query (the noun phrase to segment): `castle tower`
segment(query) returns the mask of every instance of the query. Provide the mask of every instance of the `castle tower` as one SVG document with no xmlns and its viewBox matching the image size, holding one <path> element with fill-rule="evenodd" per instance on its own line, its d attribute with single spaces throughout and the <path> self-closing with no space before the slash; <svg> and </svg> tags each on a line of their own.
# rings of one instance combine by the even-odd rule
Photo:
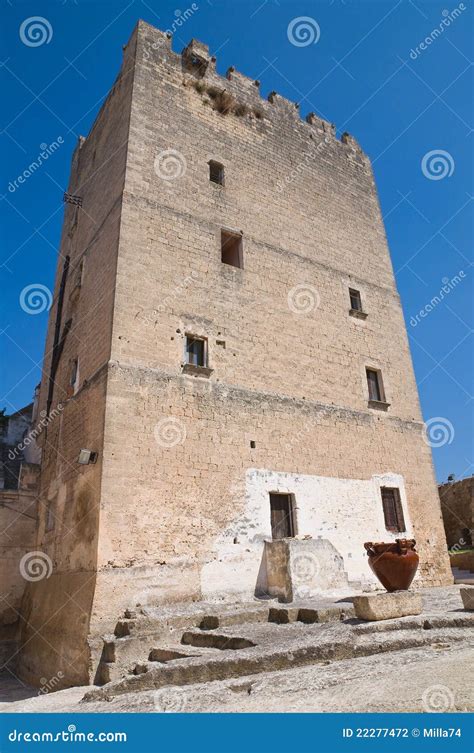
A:
<svg viewBox="0 0 474 753">
<path fill-rule="evenodd" d="M 193 40 L 181 55 L 173 52 L 167 35 L 140 21 L 124 52 L 120 73 L 87 138 L 79 143 L 73 158 L 55 290 L 46 345 L 40 409 L 62 408 L 42 433 L 41 509 L 37 545 L 52 561 L 51 577 L 29 584 L 23 607 L 21 670 L 27 680 L 61 670 L 65 684 L 83 683 L 94 677 L 103 633 L 110 632 L 124 608 L 140 604 L 205 599 L 249 600 L 280 588 L 272 568 L 271 541 L 291 540 L 309 566 L 307 594 L 321 587 L 369 587 L 374 583 L 364 555 L 363 541 L 416 537 L 420 558 L 418 585 L 445 585 L 451 578 L 430 449 L 422 437 L 423 426 L 400 301 L 396 288 L 370 162 L 352 137 L 336 138 L 333 126 L 312 114 L 303 122 L 295 104 L 273 92 L 265 101 L 256 82 L 232 69 L 220 77 L 206 46 Z M 331 583 L 324 567 L 329 558 L 338 563 L 339 582 Z"/>
</svg>

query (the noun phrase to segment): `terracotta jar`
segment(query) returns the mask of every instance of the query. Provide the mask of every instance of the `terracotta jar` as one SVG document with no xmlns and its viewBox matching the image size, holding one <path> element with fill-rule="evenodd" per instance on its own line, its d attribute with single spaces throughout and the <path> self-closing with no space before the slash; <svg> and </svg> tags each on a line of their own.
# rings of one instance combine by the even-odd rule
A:
<svg viewBox="0 0 474 753">
<path fill-rule="evenodd" d="M 416 541 L 412 539 L 398 539 L 394 542 L 388 543 L 378 543 L 366 542 L 364 546 L 368 554 L 368 559 L 370 568 L 388 592 L 409 589 L 418 567 L 419 558 L 415 548 Z"/>
</svg>

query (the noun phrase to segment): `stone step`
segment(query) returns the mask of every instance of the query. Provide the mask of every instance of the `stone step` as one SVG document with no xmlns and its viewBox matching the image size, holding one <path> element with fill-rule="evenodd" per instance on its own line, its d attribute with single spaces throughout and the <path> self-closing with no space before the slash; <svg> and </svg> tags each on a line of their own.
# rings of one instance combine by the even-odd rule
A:
<svg viewBox="0 0 474 753">
<path fill-rule="evenodd" d="M 336 622 L 351 618 L 355 616 L 355 612 L 353 607 L 349 602 L 347 605 L 338 607 L 315 608 L 298 606 L 280 607 L 273 607 L 269 609 L 268 621 L 279 624 L 285 624 L 295 622 L 301 622 L 306 624 L 310 624 L 332 622 Z"/>
<path fill-rule="evenodd" d="M 283 624 L 298 621 L 306 624 L 339 621 L 354 616 L 352 604 L 348 602 L 340 606 L 332 606 L 315 608 L 309 603 L 276 607 L 266 604 L 260 604 L 256 607 L 249 606 L 238 609 L 216 609 L 175 616 L 171 620 L 156 616 L 153 609 L 146 609 L 144 615 L 137 611 L 126 610 L 125 616 L 118 621 L 113 635 L 103 636 L 104 641 L 101 662 L 120 664 L 121 668 L 117 670 L 122 677 L 130 673 L 133 666 L 148 660 L 149 651 L 163 642 L 168 643 L 171 637 L 179 643 L 182 630 L 196 628 L 204 631 L 246 624 L 263 624 L 270 622 Z M 110 669 L 107 674 L 117 674 Z"/>
<path fill-rule="evenodd" d="M 208 609 L 194 610 L 182 608 L 184 612 L 167 616 L 159 607 L 146 607 L 135 610 L 126 610 L 124 616 L 117 621 L 114 632 L 115 638 L 122 638 L 139 634 L 151 633 L 156 634 L 160 632 L 167 633 L 183 629 L 195 627 L 202 629 L 215 629 L 222 626 L 251 622 L 264 622 L 268 621 L 269 603 L 260 603 L 256 605 L 237 606 L 217 605 L 206 605 Z"/>
<path fill-rule="evenodd" d="M 178 686 L 221 680 L 279 670 L 305 665 L 384 653 L 425 646 L 448 646 L 453 642 L 465 639 L 465 630 L 460 628 L 446 629 L 391 631 L 373 634 L 335 638 L 332 632 L 321 633 L 322 628 L 313 629 L 313 635 L 306 634 L 305 640 L 284 641 L 263 647 L 256 646 L 234 651 L 223 650 L 213 652 L 212 656 L 194 657 L 157 665 L 155 662 L 147 662 L 141 668 L 140 674 L 127 676 L 102 688 L 94 688 L 85 694 L 84 701 L 110 700 L 117 695 L 161 688 L 171 685 Z M 280 626 L 281 630 L 292 626 Z"/>
<path fill-rule="evenodd" d="M 212 648 L 220 650 L 240 650 L 246 648 L 254 647 L 256 644 L 252 641 L 246 638 L 235 636 L 229 636 L 225 634 L 218 634 L 214 632 L 207 632 L 187 631 L 183 634 L 182 641 L 183 644 L 202 648 Z"/>
</svg>

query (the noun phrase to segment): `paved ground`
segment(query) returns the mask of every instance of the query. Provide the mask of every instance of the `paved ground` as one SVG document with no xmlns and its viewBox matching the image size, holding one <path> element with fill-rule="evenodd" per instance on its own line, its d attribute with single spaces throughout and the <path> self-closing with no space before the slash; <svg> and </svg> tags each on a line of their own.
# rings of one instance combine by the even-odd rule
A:
<svg viewBox="0 0 474 753">
<path fill-rule="evenodd" d="M 0 704 L 0 712 L 170 712 L 371 712 L 474 711 L 474 696 L 472 680 L 472 660 L 474 641 L 450 646 L 445 643 L 422 648 L 304 667 L 221 682 L 216 682 L 183 687 L 168 687 L 158 690 L 119 696 L 108 702 L 80 703 L 87 688 L 75 688 L 40 697 Z"/>
<path fill-rule="evenodd" d="M 474 643 L 473 631 L 469 624 L 474 615 L 463 610 L 458 586 L 423 591 L 424 610 L 419 617 L 373 623 L 361 623 L 353 618 L 340 622 L 310 626 L 301 624 L 275 625 L 260 622 L 219 628 L 218 633 L 250 635 L 264 651 L 268 641 L 277 650 L 284 650 L 288 641 L 286 667 L 275 672 L 271 663 L 261 663 L 268 671 L 230 676 L 224 680 L 150 688 L 137 686 L 133 693 L 127 684 L 123 693 L 104 699 L 99 689 L 92 694 L 98 696 L 87 702 L 81 700 L 90 687 L 74 688 L 38 696 L 38 690 L 26 687 L 10 674 L 0 675 L 0 712 L 318 712 L 360 712 L 473 711 L 472 662 Z M 360 647 L 353 658 L 344 650 L 337 661 L 328 653 L 316 663 L 290 667 L 295 660 L 292 652 L 307 644 L 319 647 L 329 644 L 348 645 L 351 639 Z M 232 652 L 207 649 L 215 655 L 232 654 L 236 658 L 259 647 Z M 165 673 L 167 665 L 153 665 L 149 675 Z M 375 651 L 367 656 L 367 644 Z M 140 683 L 144 675 L 134 678 Z M 113 682 L 103 688 L 114 688 Z"/>
</svg>

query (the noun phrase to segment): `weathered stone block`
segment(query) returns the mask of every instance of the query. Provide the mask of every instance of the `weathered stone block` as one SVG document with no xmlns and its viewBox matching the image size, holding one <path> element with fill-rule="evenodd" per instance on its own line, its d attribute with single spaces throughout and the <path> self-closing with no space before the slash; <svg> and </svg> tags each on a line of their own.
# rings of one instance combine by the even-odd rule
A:
<svg viewBox="0 0 474 753">
<path fill-rule="evenodd" d="M 463 604 L 465 610 L 474 611 L 474 586 L 465 586 L 460 589 L 460 593 Z"/>
<path fill-rule="evenodd" d="M 326 539 L 310 539 L 300 540 L 292 538 L 286 538 L 281 540 L 265 542 L 266 568 L 266 575 L 267 581 L 263 591 L 283 602 L 289 602 L 302 598 L 307 598 L 328 590 L 347 587 L 348 582 L 343 559 L 332 544 Z"/>
<path fill-rule="evenodd" d="M 422 600 L 421 595 L 407 591 L 399 591 L 393 593 L 364 595 L 354 597 L 353 601 L 356 617 L 359 619 L 373 621 L 383 620 L 419 614 L 422 612 Z"/>
</svg>

